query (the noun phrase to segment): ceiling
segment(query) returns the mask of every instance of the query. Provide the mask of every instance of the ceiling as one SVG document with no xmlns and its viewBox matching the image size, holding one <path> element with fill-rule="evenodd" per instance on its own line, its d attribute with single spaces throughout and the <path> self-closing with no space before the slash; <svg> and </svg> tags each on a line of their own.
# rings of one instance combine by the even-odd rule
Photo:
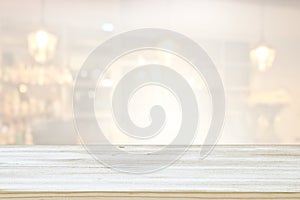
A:
<svg viewBox="0 0 300 200">
<path fill-rule="evenodd" d="M 80 0 L 44 0 L 44 12 L 42 12 L 42 0 L 29 0 L 25 1 L 15 0 L 1 0 L 0 5 L 0 42 L 2 51 L 8 50 L 15 51 L 26 52 L 27 34 L 42 26 L 41 21 L 43 15 L 44 21 L 43 26 L 49 31 L 54 33 L 59 37 L 60 41 L 61 51 L 73 52 L 77 51 L 79 54 L 89 52 L 104 40 L 115 34 L 129 30 L 145 27 L 152 27 L 169 29 L 180 32 L 188 36 L 197 41 L 211 40 L 220 41 L 243 41 L 253 45 L 260 39 L 263 23 L 267 40 L 271 43 L 288 43 L 293 44 L 300 41 L 300 1 L 296 0 L 266 0 L 264 15 L 262 15 L 263 1 L 257 0 L 196 0 L 192 1 L 168 0 L 156 0 L 152 1 L 136 0 L 123 1 L 119 0 L 106 1 L 88 0 L 84 1 Z M 115 27 L 113 32 L 105 32 L 100 28 L 104 22 L 112 23 Z"/>
</svg>

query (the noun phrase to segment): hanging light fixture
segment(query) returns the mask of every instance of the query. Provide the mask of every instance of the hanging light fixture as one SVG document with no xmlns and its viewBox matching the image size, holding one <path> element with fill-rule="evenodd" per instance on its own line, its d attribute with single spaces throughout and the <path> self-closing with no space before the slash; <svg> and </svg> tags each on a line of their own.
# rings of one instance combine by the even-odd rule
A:
<svg viewBox="0 0 300 200">
<path fill-rule="evenodd" d="M 28 37 L 28 49 L 30 54 L 34 59 L 36 62 L 40 63 L 44 63 L 46 62 L 53 57 L 55 52 L 57 41 L 57 37 L 43 29 L 41 29 L 36 31 L 29 34 Z M 41 0 L 41 23 L 43 27 L 44 25 L 44 0 Z"/>
<path fill-rule="evenodd" d="M 257 66 L 258 70 L 263 71 L 265 71 L 271 67 L 274 61 L 276 53 L 275 49 L 274 49 L 267 45 L 261 44 L 255 48 L 250 52 L 250 56 L 253 64 L 256 66 Z"/>
<path fill-rule="evenodd" d="M 276 55 L 276 51 L 270 46 L 266 44 L 264 39 L 265 35 L 264 31 L 265 25 L 264 26 L 265 5 L 262 5 L 262 15 L 261 19 L 262 21 L 261 36 L 261 40 L 260 44 L 255 47 L 255 48 L 251 50 L 250 54 L 250 58 L 253 64 L 261 71 L 265 71 L 270 68 L 273 64 Z"/>
<path fill-rule="evenodd" d="M 38 30 L 38 31 L 30 33 L 28 37 L 28 47 L 30 55 L 34 58 L 36 62 L 40 63 L 44 63 L 53 57 L 55 51 L 57 40 L 57 38 L 52 34 L 44 30 Z"/>
</svg>

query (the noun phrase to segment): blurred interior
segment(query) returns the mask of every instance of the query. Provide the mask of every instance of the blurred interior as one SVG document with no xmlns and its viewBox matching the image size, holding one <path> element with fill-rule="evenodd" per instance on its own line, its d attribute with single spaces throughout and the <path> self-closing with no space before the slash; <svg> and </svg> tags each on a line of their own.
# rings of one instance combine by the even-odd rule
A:
<svg viewBox="0 0 300 200">
<path fill-rule="evenodd" d="M 25 1 L 13 0 L 1 0 L 0 6 L 0 144 L 78 144 L 79 140 L 74 127 L 72 108 L 72 94 L 74 82 L 79 69 L 91 51 L 104 41 L 116 34 L 138 28 L 151 27 L 169 29 L 186 35 L 203 47 L 218 69 L 224 83 L 226 94 L 226 121 L 218 144 L 257 144 L 261 143 L 274 144 L 300 144 L 300 25 L 300 1 L 296 0 L 196 0 L 192 1 L 166 0 L 152 1 L 130 0 L 126 1 L 116 0 L 107 1 L 87 0 L 29 0 Z M 145 62 L 143 55 L 137 55 L 126 59 L 138 63 Z M 108 88 L 112 83 L 108 77 L 103 84 Z M 88 74 L 85 76 L 99 76 L 99 74 Z M 111 140 L 123 140 L 115 136 Z M 125 67 L 120 70 L 127 71 Z"/>
</svg>

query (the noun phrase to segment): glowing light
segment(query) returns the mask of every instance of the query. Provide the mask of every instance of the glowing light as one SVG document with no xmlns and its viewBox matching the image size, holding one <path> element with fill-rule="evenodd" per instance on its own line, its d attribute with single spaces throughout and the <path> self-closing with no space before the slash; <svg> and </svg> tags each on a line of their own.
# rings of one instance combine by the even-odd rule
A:
<svg viewBox="0 0 300 200">
<path fill-rule="evenodd" d="M 20 93 L 26 93 L 28 90 L 27 86 L 25 84 L 21 84 L 20 83 L 19 88 Z"/>
<path fill-rule="evenodd" d="M 104 79 L 104 81 L 103 79 L 101 83 L 103 87 L 112 87 L 113 83 L 114 82 L 110 79 Z"/>
<path fill-rule="evenodd" d="M 57 42 L 57 38 L 54 35 L 43 30 L 38 30 L 38 31 L 30 33 L 28 37 L 28 47 L 30 55 L 34 58 L 36 62 L 40 63 L 44 63 L 53 57 L 55 50 Z"/>
<path fill-rule="evenodd" d="M 102 30 L 106 32 L 112 32 L 114 29 L 114 25 L 111 23 L 103 23 L 102 26 Z"/>
<path fill-rule="evenodd" d="M 274 49 L 265 45 L 260 45 L 251 51 L 250 54 L 251 59 L 254 65 L 257 66 L 260 71 L 264 71 L 271 67 L 274 61 L 276 53 Z"/>
<path fill-rule="evenodd" d="M 142 66 L 146 64 L 146 60 L 142 57 L 139 57 L 138 60 L 138 66 Z"/>
</svg>

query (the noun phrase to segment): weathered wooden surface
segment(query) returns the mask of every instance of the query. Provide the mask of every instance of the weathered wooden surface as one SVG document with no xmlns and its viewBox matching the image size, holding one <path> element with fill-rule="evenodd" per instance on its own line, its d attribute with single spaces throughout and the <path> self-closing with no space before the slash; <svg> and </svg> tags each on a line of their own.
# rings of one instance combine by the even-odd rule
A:
<svg viewBox="0 0 300 200">
<path fill-rule="evenodd" d="M 6 146 L 0 148 L 0 199 L 17 198 L 45 199 L 50 198 L 59 199 L 63 198 L 72 199 L 138 199 L 153 198 L 176 199 L 213 198 L 228 199 L 233 198 L 300 199 L 300 146 L 217 146 L 211 154 L 205 160 L 199 160 L 199 153 L 200 147 L 193 147 L 179 160 L 173 165 L 160 171 L 149 174 L 137 175 L 120 173 L 103 166 L 97 162 L 80 146 Z M 159 148 L 154 146 L 148 147 L 139 147 L 129 146 L 124 149 L 137 150 L 146 150 Z M 156 159 L 149 157 L 150 162 L 161 162 L 164 158 Z M 110 152 L 102 152 L 108 154 Z"/>
</svg>

